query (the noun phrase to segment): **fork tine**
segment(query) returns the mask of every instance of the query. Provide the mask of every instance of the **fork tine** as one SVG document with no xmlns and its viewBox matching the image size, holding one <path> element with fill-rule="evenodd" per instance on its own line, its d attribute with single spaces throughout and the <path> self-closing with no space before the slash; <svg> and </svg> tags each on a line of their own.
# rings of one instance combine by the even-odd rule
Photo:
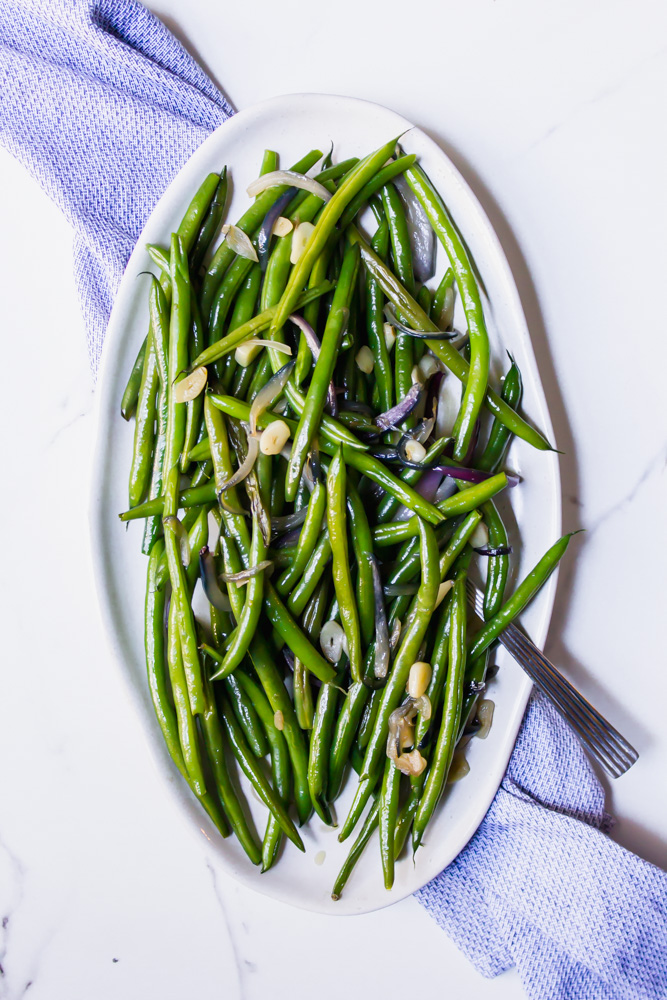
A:
<svg viewBox="0 0 667 1000">
<path fill-rule="evenodd" d="M 622 736 L 567 680 L 521 630 L 511 623 L 501 634 L 499 639 L 540 690 L 549 698 L 559 713 L 571 727 L 588 752 L 612 777 L 618 777 L 630 768 L 638 758 L 637 751 Z M 471 581 L 467 579 L 467 596 L 477 615 L 483 619 L 483 601 L 481 593 Z"/>
<path fill-rule="evenodd" d="M 554 685 L 553 678 L 536 669 L 533 662 L 523 662 L 523 651 L 516 645 L 513 637 L 507 637 L 507 644 L 503 636 L 503 643 L 514 656 L 519 658 L 520 664 L 537 686 L 549 699 L 590 753 L 606 771 L 614 777 L 618 777 L 632 765 L 620 758 L 619 754 L 590 727 L 574 708 L 567 690 Z"/>
<path fill-rule="evenodd" d="M 621 764 L 634 763 L 638 756 L 636 751 L 612 725 L 557 671 L 546 657 L 530 643 L 522 632 L 518 628 L 513 628 L 518 645 L 522 648 L 526 655 L 532 657 L 539 665 L 553 680 L 554 684 L 569 696 L 577 713 L 593 727 L 602 739 L 617 756 Z"/>
</svg>

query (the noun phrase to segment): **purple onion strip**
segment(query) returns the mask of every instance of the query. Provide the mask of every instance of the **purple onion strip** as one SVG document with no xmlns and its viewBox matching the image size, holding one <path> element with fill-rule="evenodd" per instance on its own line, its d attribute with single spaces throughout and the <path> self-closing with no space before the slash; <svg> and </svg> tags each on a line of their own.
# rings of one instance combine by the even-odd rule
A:
<svg viewBox="0 0 667 1000">
<path fill-rule="evenodd" d="M 377 416 L 374 421 L 375 425 L 382 430 L 388 430 L 393 428 L 404 421 L 412 411 L 416 408 L 422 397 L 424 389 L 418 382 L 414 382 L 411 386 L 408 392 L 402 401 L 387 411 Z"/>
<path fill-rule="evenodd" d="M 403 324 L 398 318 L 392 304 L 388 303 L 384 309 L 384 313 L 387 320 L 395 329 L 404 334 L 420 339 L 443 340 L 454 340 L 460 337 L 460 333 L 457 331 L 444 332 L 446 331 L 423 332 L 417 331 Z"/>
<path fill-rule="evenodd" d="M 297 314 L 291 314 L 288 319 L 299 328 L 305 337 L 308 346 L 315 361 L 319 358 L 321 346 L 320 342 L 312 326 L 302 317 Z M 338 410 L 336 396 L 336 391 L 332 380 L 327 388 L 327 403 L 331 416 L 337 416 Z"/>
<path fill-rule="evenodd" d="M 290 187 L 285 193 L 276 200 L 267 213 L 262 223 L 257 239 L 257 246 L 258 254 L 261 270 L 265 272 L 268 262 L 270 241 L 273 227 L 277 219 L 281 216 L 283 211 L 298 191 L 296 187 Z"/>
</svg>

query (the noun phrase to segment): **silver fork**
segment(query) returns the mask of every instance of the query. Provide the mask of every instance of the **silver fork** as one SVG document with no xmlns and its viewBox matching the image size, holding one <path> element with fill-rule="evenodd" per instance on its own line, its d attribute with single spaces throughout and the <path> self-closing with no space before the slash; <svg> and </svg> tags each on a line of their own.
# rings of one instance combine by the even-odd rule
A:
<svg viewBox="0 0 667 1000">
<path fill-rule="evenodd" d="M 544 693 L 571 728 L 589 755 L 595 759 L 605 771 L 613 777 L 618 777 L 627 771 L 638 758 L 638 753 L 631 745 L 573 686 L 516 625 L 510 623 L 500 635 L 499 640 L 507 649 L 540 691 Z M 483 595 L 469 579 L 467 585 L 467 597 L 477 615 L 483 619 Z"/>
</svg>

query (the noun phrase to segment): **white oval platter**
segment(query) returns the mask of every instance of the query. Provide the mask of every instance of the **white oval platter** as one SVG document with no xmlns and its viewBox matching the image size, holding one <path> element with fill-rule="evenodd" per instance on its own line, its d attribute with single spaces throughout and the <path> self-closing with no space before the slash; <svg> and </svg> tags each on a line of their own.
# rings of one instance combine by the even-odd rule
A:
<svg viewBox="0 0 667 1000">
<path fill-rule="evenodd" d="M 553 442 L 552 428 L 519 296 L 499 241 L 475 196 L 446 155 L 426 134 L 399 115 L 376 104 L 344 97 L 309 94 L 278 97 L 239 113 L 214 132 L 185 165 L 156 206 L 128 263 L 107 331 L 97 394 L 97 432 L 90 507 L 93 555 L 100 604 L 108 636 L 162 778 L 174 793 L 178 811 L 196 834 L 208 838 L 207 848 L 221 870 L 250 888 L 296 906 L 328 914 L 366 913 L 404 898 L 426 884 L 458 855 L 480 824 L 499 786 L 513 747 L 532 685 L 503 650 L 495 656 L 500 669 L 488 695 L 496 704 L 493 728 L 486 741 L 472 740 L 467 753 L 471 773 L 448 789 L 415 861 L 407 853 L 397 864 L 394 888 L 384 890 L 377 840 L 370 843 L 339 902 L 331 901 L 331 886 L 352 842 L 338 843 L 336 832 L 314 817 L 301 832 L 307 850 L 304 855 L 288 844 L 275 867 L 264 875 L 250 865 L 235 839 L 221 840 L 179 776 L 164 748 L 146 685 L 142 628 L 146 559 L 140 552 L 141 525 L 133 521 L 127 531 L 117 516 L 127 505 L 127 479 L 134 427 L 120 419 L 119 404 L 124 385 L 147 327 L 146 282 L 138 274 L 150 267 L 146 243 L 166 244 L 204 175 L 228 164 L 234 190 L 227 221 L 234 221 L 247 206 L 246 185 L 257 175 L 264 148 L 276 149 L 285 167 L 314 147 L 326 152 L 333 140 L 335 161 L 365 153 L 401 133 L 404 151 L 415 153 L 440 192 L 464 238 L 484 283 L 495 379 L 506 366 L 506 349 L 516 358 L 524 379 L 523 413 Z M 502 501 L 514 548 L 511 582 L 524 576 L 561 533 L 560 484 L 557 457 L 514 441 L 506 465 L 521 475 L 523 482 Z M 538 646 L 546 639 L 556 587 L 555 575 L 522 616 L 522 623 Z M 248 797 L 261 836 L 265 821 L 263 811 L 252 795 Z M 354 790 L 350 780 L 336 808 L 343 817 Z M 440 252 L 438 276 L 446 265 Z"/>
</svg>

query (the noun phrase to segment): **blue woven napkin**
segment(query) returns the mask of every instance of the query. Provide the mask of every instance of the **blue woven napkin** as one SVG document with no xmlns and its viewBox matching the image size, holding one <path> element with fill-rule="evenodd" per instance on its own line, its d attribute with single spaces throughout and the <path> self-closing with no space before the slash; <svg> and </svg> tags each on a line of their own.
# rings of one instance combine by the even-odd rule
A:
<svg viewBox="0 0 667 1000">
<path fill-rule="evenodd" d="M 175 174 L 208 134 L 234 112 L 213 84 L 160 21 L 134 0 L 0 0 L 0 138 L 65 212 L 74 229 L 74 263 L 93 369 L 97 366 L 109 314 L 126 263 L 150 211 Z M 606 835 L 609 825 L 602 789 L 574 738 L 540 696 L 533 697 L 505 778 L 489 812 L 471 842 L 440 876 L 416 896 L 484 976 L 492 977 L 516 964 L 527 994 L 536 1000 L 663 1000 L 667 995 L 667 875 L 616 845 Z"/>
</svg>

